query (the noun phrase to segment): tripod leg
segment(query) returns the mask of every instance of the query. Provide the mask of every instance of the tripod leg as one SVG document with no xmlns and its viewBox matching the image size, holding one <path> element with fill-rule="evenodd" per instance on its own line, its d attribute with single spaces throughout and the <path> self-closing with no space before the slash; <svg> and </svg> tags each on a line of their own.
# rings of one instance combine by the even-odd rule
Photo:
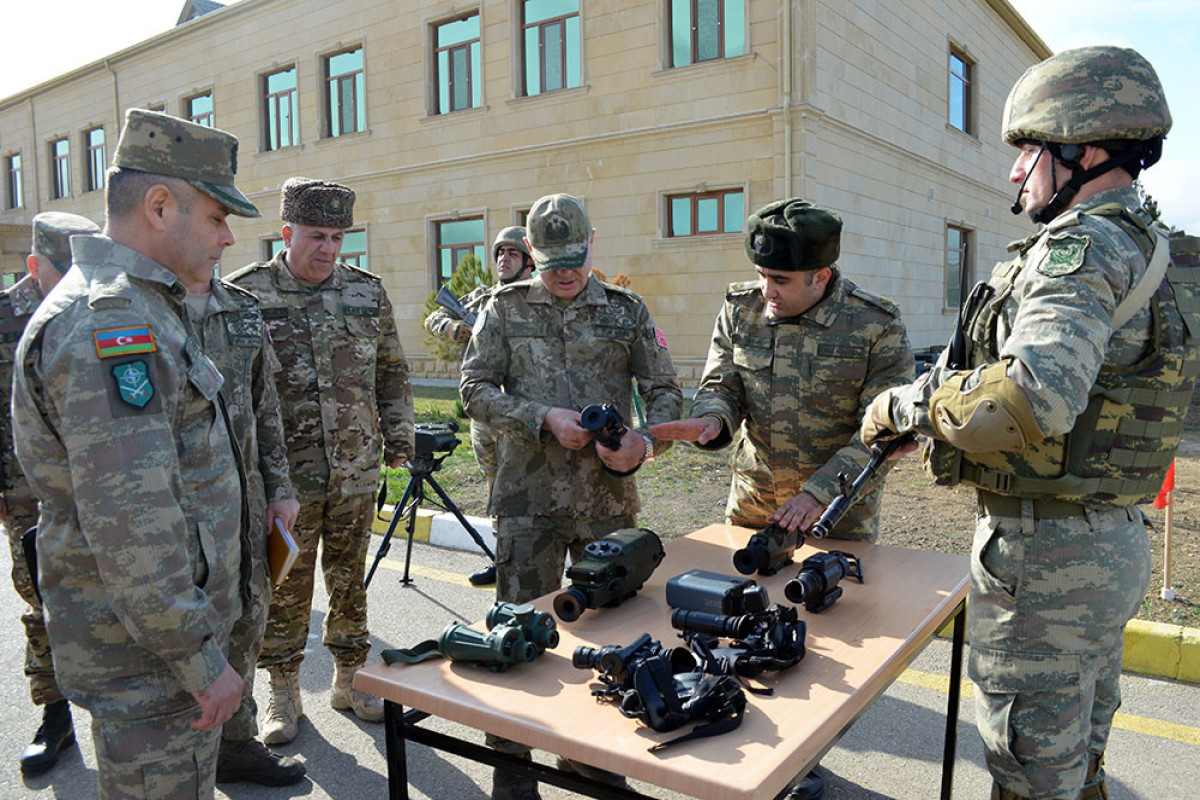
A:
<svg viewBox="0 0 1200 800">
<path fill-rule="evenodd" d="M 458 508 L 431 475 L 427 480 L 442 501 L 444 507 L 452 513 L 484 553 L 494 562 L 496 557 L 480 535 L 468 521 Z"/>
<path fill-rule="evenodd" d="M 420 505 L 424 498 L 424 477 L 420 472 L 412 475 L 409 485 L 412 490 L 410 503 L 406 510 L 407 547 L 406 551 L 404 572 L 400 583 L 407 585 L 412 582 L 409 574 L 417 513 Z"/>
<path fill-rule="evenodd" d="M 411 477 L 399 503 L 394 507 L 393 516 L 386 533 L 378 549 L 372 564 L 365 578 L 364 587 L 368 587 L 381 560 L 390 551 L 391 540 L 398 522 L 403 515 L 401 509 L 405 508 L 413 491 L 413 480 Z"/>
</svg>

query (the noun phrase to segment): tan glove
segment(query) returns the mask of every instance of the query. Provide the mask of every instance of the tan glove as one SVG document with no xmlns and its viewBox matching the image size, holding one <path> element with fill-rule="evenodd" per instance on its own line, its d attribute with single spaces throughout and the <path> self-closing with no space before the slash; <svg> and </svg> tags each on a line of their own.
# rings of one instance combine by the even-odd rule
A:
<svg viewBox="0 0 1200 800">
<path fill-rule="evenodd" d="M 468 343 L 472 335 L 472 328 L 464 322 L 459 321 L 455 321 L 451 328 L 452 338 L 455 343 L 464 345 Z"/>
<path fill-rule="evenodd" d="M 887 389 L 875 397 L 864 416 L 860 430 L 860 437 L 864 445 L 868 447 L 879 441 L 891 438 L 897 434 L 898 430 L 892 419 L 891 410 L 894 389 Z"/>
</svg>

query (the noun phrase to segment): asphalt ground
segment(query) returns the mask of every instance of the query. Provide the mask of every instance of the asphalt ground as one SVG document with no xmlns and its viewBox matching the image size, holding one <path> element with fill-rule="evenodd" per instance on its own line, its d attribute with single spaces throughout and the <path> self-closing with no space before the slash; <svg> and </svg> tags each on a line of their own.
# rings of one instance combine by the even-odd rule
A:
<svg viewBox="0 0 1200 800">
<path fill-rule="evenodd" d="M 821 761 L 829 800 L 922 799 L 938 797 L 950 659 L 949 640 L 934 640 Z M 327 596 L 318 583 L 308 657 L 301 672 L 305 717 L 297 740 L 278 749 L 307 763 L 308 777 L 294 787 L 270 789 L 250 784 L 219 785 L 216 797 L 249 800 L 295 797 L 364 800 L 388 796 L 383 728 L 331 709 L 327 703 L 334 665 L 319 640 Z M 1113 800 L 1200 798 L 1200 686 L 1127 674 L 1122 681 L 1125 703 L 1117 719 L 1108 754 L 1108 783 Z M 485 564 L 483 555 L 416 543 L 412 554 L 411 585 L 401 584 L 406 546 L 397 540 L 369 587 L 370 623 L 375 645 L 372 658 L 383 648 L 406 647 L 436 636 L 452 619 L 472 623 L 482 620 L 493 599 L 491 590 L 472 588 L 464 577 Z M 78 745 L 65 751 L 56 767 L 41 777 L 23 779 L 17 761 L 40 721 L 40 709 L 33 708 L 22 672 L 24 636 L 19 617 L 23 604 L 13 590 L 0 592 L 0 673 L 0 798 L 95 799 L 95 764 L 87 713 L 75 708 Z M 411 797 L 433 800 L 483 800 L 490 796 L 490 769 L 416 744 L 408 745 Z M 991 788 L 975 726 L 970 684 L 964 680 L 954 784 L 955 798 L 986 798 Z M 434 727 L 481 743 L 483 735 L 449 723 L 433 722 Z M 636 782 L 634 787 L 654 797 L 677 799 L 680 795 Z M 259 671 L 256 692 L 263 716 L 266 704 L 266 674 Z M 577 796 L 554 787 L 543 786 L 543 799 L 556 800 Z M 552 764 L 552 755 L 537 752 L 536 760 Z M 803 662 L 796 669 L 796 679 L 803 680 Z M 0 566 L 8 571 L 7 547 Z M 382 537 L 374 536 L 372 559 Z"/>
</svg>

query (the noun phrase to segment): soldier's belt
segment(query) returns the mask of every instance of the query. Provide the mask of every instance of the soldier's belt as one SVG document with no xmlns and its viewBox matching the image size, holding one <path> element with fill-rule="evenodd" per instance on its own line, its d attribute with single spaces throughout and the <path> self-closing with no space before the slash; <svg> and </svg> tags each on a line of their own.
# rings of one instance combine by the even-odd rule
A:
<svg viewBox="0 0 1200 800">
<path fill-rule="evenodd" d="M 1005 496 L 978 490 L 977 497 L 980 514 L 1000 517 L 1021 518 L 1024 498 Z M 1032 505 L 1034 518 L 1053 519 L 1083 516 L 1086 512 L 1086 507 L 1076 503 L 1050 499 L 1035 499 L 1030 501 Z"/>
</svg>

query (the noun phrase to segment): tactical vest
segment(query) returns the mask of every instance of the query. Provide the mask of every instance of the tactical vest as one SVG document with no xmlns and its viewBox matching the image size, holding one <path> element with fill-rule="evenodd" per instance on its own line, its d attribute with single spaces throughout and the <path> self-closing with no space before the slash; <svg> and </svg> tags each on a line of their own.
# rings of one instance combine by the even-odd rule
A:
<svg viewBox="0 0 1200 800">
<path fill-rule="evenodd" d="M 1042 440 L 1016 452 L 965 453 L 938 441 L 925 455 L 927 468 L 939 484 L 963 483 L 999 495 L 1033 499 L 1053 498 L 1095 507 L 1123 507 L 1153 500 L 1179 445 L 1200 365 L 1200 239 L 1177 233 L 1170 238 L 1171 265 L 1150 300 L 1151 330 L 1146 354 L 1136 363 L 1126 366 L 1104 364 L 1090 392 L 1089 401 L 1070 432 Z M 963 327 L 971 351 L 967 369 L 998 361 L 997 324 L 1001 315 L 1000 304 L 980 303 L 965 316 Z M 1106 204 L 1087 213 L 1110 218 L 1136 242 L 1148 264 L 1156 242 L 1165 243 L 1166 237 L 1152 229 L 1148 220 L 1118 204 Z M 997 266 L 992 278 L 996 298 L 1006 296 L 1024 265 L 1023 257 Z"/>
</svg>

